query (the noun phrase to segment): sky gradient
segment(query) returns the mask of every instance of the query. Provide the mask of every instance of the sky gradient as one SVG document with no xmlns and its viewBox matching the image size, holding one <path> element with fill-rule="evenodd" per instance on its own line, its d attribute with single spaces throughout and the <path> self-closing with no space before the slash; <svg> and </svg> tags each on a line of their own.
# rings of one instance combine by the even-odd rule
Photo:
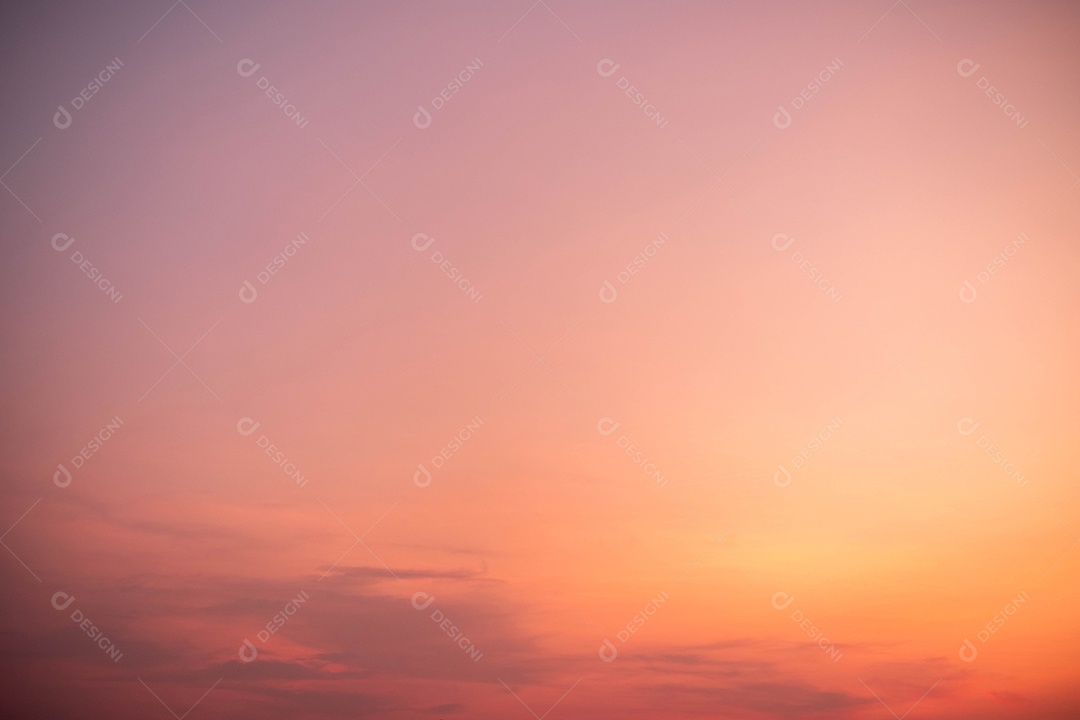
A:
<svg viewBox="0 0 1080 720">
<path fill-rule="evenodd" d="M 1080 6 L 1069 2 L 516 2 L 164 2 L 25 3 L 0 10 L 0 193 L 3 433 L 0 689 L 5 717 L 134 718 L 753 719 L 1069 720 L 1080 717 L 1080 445 L 1080 283 Z"/>
</svg>

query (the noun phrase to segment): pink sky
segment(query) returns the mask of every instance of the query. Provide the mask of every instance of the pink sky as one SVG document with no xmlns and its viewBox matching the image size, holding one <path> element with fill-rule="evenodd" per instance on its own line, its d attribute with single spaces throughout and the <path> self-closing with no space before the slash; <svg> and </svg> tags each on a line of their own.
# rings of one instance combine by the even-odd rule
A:
<svg viewBox="0 0 1080 720">
<path fill-rule="evenodd" d="M 180 3 L 48 3 L 5 8 L 0 26 L 3 279 L 3 505 L 2 702 L 8 717 L 163 718 L 727 718 L 1064 720 L 1080 716 L 1080 548 L 1078 325 L 1080 254 L 1080 7 L 1064 2 L 730 2 Z"/>
</svg>

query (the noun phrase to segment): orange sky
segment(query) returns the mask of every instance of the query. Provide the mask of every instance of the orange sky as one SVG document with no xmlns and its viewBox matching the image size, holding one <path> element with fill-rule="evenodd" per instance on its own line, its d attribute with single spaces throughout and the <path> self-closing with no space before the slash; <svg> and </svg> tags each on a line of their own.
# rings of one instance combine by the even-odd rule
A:
<svg viewBox="0 0 1080 720">
<path fill-rule="evenodd" d="M 1080 494 L 1077 489 L 1080 227 L 1080 8 L 1068 3 L 560 3 L 181 3 L 172 6 L 47 4 L 1 11 L 3 295 L 3 506 L 2 701 L 10 717 L 210 718 L 634 718 L 1051 719 L 1079 717 Z"/>
</svg>

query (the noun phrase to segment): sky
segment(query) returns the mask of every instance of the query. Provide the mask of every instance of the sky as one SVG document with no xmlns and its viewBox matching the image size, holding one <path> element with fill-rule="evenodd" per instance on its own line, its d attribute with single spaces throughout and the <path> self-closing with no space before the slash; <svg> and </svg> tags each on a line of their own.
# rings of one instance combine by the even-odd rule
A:
<svg viewBox="0 0 1080 720">
<path fill-rule="evenodd" d="M 1080 717 L 1080 492 L 1078 488 L 1080 247 L 1080 6 L 1064 1 L 699 2 L 332 2 L 9 2 L 0 13 L 0 297 L 3 483 L 0 487 L 0 695 L 5 717 L 136 718 L 640 719 L 1061 720 Z"/>
</svg>

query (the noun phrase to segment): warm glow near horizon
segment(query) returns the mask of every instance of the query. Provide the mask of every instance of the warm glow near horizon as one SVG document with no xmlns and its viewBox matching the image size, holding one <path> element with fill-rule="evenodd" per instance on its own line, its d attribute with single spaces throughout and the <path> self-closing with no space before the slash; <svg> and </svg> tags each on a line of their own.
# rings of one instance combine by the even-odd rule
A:
<svg viewBox="0 0 1080 720">
<path fill-rule="evenodd" d="M 181 2 L 17 3 L 0 11 L 3 352 L 2 716 L 11 718 L 284 718 L 882 720 L 1074 720 L 1080 716 L 1080 445 L 1080 283 L 1080 6 L 1066 2 L 564 2 Z"/>
</svg>

